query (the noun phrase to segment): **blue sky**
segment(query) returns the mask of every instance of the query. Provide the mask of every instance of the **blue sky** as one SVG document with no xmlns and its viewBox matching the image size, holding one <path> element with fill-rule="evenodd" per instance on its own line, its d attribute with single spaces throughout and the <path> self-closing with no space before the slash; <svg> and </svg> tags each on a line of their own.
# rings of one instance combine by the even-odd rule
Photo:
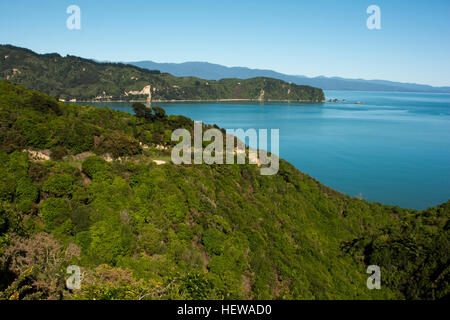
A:
<svg viewBox="0 0 450 320">
<path fill-rule="evenodd" d="M 312 76 L 322 75 L 422 83 L 440 86 L 450 86 L 450 0 L 417 1 L 391 0 L 357 0 L 317 0 L 313 1 L 261 0 L 168 0 L 164 1 L 142 0 L 115 1 L 95 0 L 12 0 L 0 0 L 0 43 L 25 47 L 41 53 L 56 52 L 109 61 L 127 61 L 150 60 L 161 62 L 205 61 L 226 65 L 270 69 L 285 73 Z M 67 7 L 74 4 L 81 8 L 82 30 L 70 30 L 66 29 Z M 381 9 L 381 30 L 367 30 L 367 6 L 377 4 Z"/>
</svg>

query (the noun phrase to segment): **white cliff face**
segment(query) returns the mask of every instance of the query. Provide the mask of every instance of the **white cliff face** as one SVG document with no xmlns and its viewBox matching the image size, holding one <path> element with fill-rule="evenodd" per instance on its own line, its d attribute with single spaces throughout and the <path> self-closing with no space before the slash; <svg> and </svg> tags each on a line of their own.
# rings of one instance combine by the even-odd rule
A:
<svg viewBox="0 0 450 320">
<path fill-rule="evenodd" d="M 46 161 L 51 160 L 50 154 L 51 154 L 50 150 L 26 150 L 26 149 L 21 152 L 27 152 L 30 160 L 41 161 Z"/>
<path fill-rule="evenodd" d="M 259 101 L 263 101 L 264 99 L 265 93 L 264 89 L 261 89 L 260 94 L 258 98 Z"/>
<path fill-rule="evenodd" d="M 131 95 L 146 95 L 148 96 L 148 100 L 151 100 L 152 93 L 151 90 L 151 85 L 146 85 L 142 90 L 138 91 L 133 91 L 125 92 L 125 94 L 126 96 Z"/>
<path fill-rule="evenodd" d="M 19 75 L 23 73 L 18 69 L 14 68 L 12 70 L 11 68 L 12 74 L 12 75 L 10 74 L 6 76 L 6 80 L 10 80 L 8 79 L 12 78 L 18 74 L 19 74 Z"/>
</svg>

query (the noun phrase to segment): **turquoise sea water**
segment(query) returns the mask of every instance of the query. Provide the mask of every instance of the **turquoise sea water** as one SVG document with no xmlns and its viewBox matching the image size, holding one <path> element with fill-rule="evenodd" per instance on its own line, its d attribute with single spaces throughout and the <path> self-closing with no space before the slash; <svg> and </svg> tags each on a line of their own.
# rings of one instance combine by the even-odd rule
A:
<svg viewBox="0 0 450 320">
<path fill-rule="evenodd" d="M 351 196 L 360 196 L 370 201 L 417 209 L 422 209 L 445 202 L 450 199 L 450 94 L 326 91 L 327 100 L 331 98 L 347 99 L 347 103 L 301 104 L 295 103 L 161 103 L 155 104 L 165 108 L 168 114 L 183 115 L 208 124 L 216 124 L 226 129 L 271 128 L 280 130 L 280 156 L 293 164 L 300 170 L 315 178 L 328 186 Z M 131 112 L 130 103 L 100 103 L 96 106 L 107 106 L 114 109 Z M 364 104 L 354 104 L 357 100 Z"/>
</svg>

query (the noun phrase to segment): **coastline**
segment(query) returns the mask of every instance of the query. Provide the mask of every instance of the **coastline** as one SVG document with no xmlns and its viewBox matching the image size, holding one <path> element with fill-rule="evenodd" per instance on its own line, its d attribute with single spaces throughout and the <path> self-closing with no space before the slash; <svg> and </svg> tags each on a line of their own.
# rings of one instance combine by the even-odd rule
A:
<svg viewBox="0 0 450 320">
<path fill-rule="evenodd" d="M 282 100 L 270 99 L 266 100 L 254 99 L 190 99 L 176 100 L 177 99 L 168 100 L 158 99 L 150 101 L 152 103 L 164 103 L 187 102 L 240 102 L 238 101 L 245 102 L 286 102 L 315 103 L 325 103 L 326 100 L 319 101 L 303 100 L 285 100 L 287 99 Z M 105 102 L 103 103 L 114 102 L 127 102 L 131 103 L 136 102 L 150 102 L 147 100 L 142 99 L 140 100 L 97 100 L 63 101 L 66 103 L 100 103 Z"/>
</svg>

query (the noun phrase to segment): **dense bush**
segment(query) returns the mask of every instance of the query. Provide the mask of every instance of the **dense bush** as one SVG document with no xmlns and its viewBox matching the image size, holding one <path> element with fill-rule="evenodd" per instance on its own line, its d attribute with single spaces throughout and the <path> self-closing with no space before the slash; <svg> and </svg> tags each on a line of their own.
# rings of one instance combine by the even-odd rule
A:
<svg viewBox="0 0 450 320">
<path fill-rule="evenodd" d="M 82 169 L 85 174 L 90 178 L 93 179 L 96 174 L 101 173 L 105 173 L 109 171 L 110 167 L 110 166 L 106 161 L 99 157 L 95 156 L 91 157 L 82 162 Z"/>
<path fill-rule="evenodd" d="M 42 188 L 44 192 L 46 192 L 55 196 L 68 196 L 72 194 L 73 188 L 73 182 L 74 180 L 72 176 L 68 174 L 56 174 L 52 176 L 44 183 Z"/>
<path fill-rule="evenodd" d="M 279 175 L 261 177 L 258 166 L 249 165 L 197 166 L 154 165 L 151 150 L 142 155 L 139 144 L 145 136 L 170 146 L 165 133 L 180 126 L 192 131 L 192 121 L 183 117 L 167 117 L 150 121 L 125 113 L 85 106 L 59 105 L 63 115 L 48 113 L 44 116 L 32 108 L 25 108 L 25 101 L 33 94 L 19 86 L 0 81 L 0 137 L 22 133 L 24 123 L 30 127 L 43 127 L 46 147 L 64 146 L 73 155 L 82 150 L 92 153 L 48 161 L 34 160 L 23 149 L 32 147 L 29 142 L 11 139 L 7 144 L 0 140 L 0 258 L 0 298 L 155 299 L 432 299 L 448 297 L 448 250 L 450 203 L 421 212 L 376 204 L 348 197 L 328 188 L 281 160 Z M 86 277 L 81 290 L 71 293 L 63 288 L 63 267 L 71 261 L 70 256 L 75 256 Z M 382 267 L 382 290 L 368 290 L 366 268 L 370 263 Z M 99 150 L 117 155 L 128 154 L 123 160 L 102 160 Z M 57 257 L 51 268 L 44 263 L 47 253 L 39 254 L 44 248 Z M 18 269 L 3 262 L 15 256 Z M 81 251 L 74 255 L 67 251 L 74 243 Z M 28 264 L 38 271 L 28 273 Z"/>
<path fill-rule="evenodd" d="M 53 160 L 61 160 L 68 154 L 66 148 L 62 146 L 56 146 L 51 149 L 51 156 Z"/>
<path fill-rule="evenodd" d="M 142 148 L 140 146 L 139 142 L 133 138 L 121 133 L 115 131 L 108 134 L 104 142 L 96 149 L 100 153 L 108 153 L 112 155 L 112 156 L 116 158 L 128 155 L 134 155 L 138 154 L 142 152 Z"/>
<path fill-rule="evenodd" d="M 153 119 L 153 115 L 151 107 L 146 107 L 143 103 L 139 103 L 137 102 L 132 104 L 132 107 L 135 114 L 138 118 L 143 118 L 149 121 Z"/>
<path fill-rule="evenodd" d="M 43 221 L 45 225 L 47 230 L 52 230 L 64 222 L 69 218 L 70 209 L 68 203 L 66 199 L 58 198 L 50 198 L 43 201 L 40 205 L 40 209 L 39 214 Z"/>
<path fill-rule="evenodd" d="M 162 119 L 166 117 L 166 113 L 164 109 L 160 107 L 155 106 L 153 107 L 152 108 L 153 112 L 154 111 L 156 118 Z"/>
<path fill-rule="evenodd" d="M 448 278 L 450 271 L 450 258 L 448 252 L 450 245 L 448 218 L 450 211 L 450 201 L 438 207 L 429 209 L 424 212 L 403 216 L 390 225 L 373 231 L 364 237 L 347 244 L 347 250 L 352 252 L 354 256 L 360 257 L 368 265 L 375 265 L 382 266 L 383 283 L 403 293 L 407 299 L 441 299 L 447 297 L 450 293 L 450 288 L 448 284 Z"/>
<path fill-rule="evenodd" d="M 59 105 L 56 99 L 51 99 L 40 94 L 34 93 L 33 93 L 29 99 L 25 102 L 25 106 L 29 108 L 31 108 L 39 112 L 44 114 L 47 113 L 53 113 L 58 116 L 62 115 L 62 113 L 59 107 Z"/>
<path fill-rule="evenodd" d="M 37 186 L 33 182 L 30 178 L 26 177 L 22 177 L 24 178 L 19 179 L 17 183 L 16 192 L 15 190 L 16 200 L 15 200 L 18 204 L 19 210 L 25 212 L 29 212 L 33 203 L 35 203 L 38 199 L 39 194 L 39 190 Z"/>
<path fill-rule="evenodd" d="M 207 229 L 202 237 L 202 241 L 205 246 L 206 250 L 211 254 L 214 254 L 219 255 L 223 253 L 224 247 L 225 235 L 215 229 Z"/>
</svg>

